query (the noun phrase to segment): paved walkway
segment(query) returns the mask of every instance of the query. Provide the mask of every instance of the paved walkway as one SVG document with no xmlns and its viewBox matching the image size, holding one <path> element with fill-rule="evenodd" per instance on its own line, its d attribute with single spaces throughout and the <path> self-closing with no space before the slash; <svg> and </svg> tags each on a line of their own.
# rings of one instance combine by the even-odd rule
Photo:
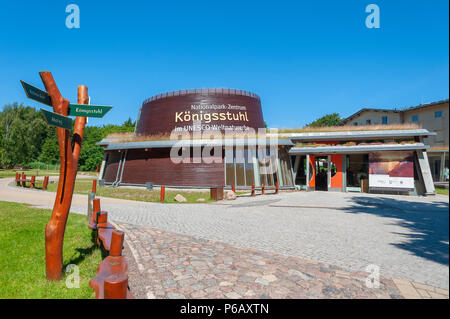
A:
<svg viewBox="0 0 450 319">
<path fill-rule="evenodd" d="M 55 192 L 50 192 L 33 189 L 18 187 L 14 187 L 14 178 L 0 178 L 0 200 L 5 201 L 9 201 L 28 204 L 38 207 L 48 208 L 52 208 L 55 200 Z M 110 205 L 126 205 L 133 206 L 142 204 L 140 202 L 110 198 L 98 197 L 101 198 L 101 202 Z M 87 208 L 87 195 L 77 194 L 73 194 L 72 207 L 78 207 L 78 209 L 82 207 Z M 58 180 L 58 176 L 50 176 L 49 181 L 51 183 Z M 92 176 L 83 176 L 83 175 L 76 178 L 88 179 L 92 179 Z M 86 214 L 85 210 L 82 214 Z M 40 176 L 38 179 L 42 179 Z"/>
<path fill-rule="evenodd" d="M 398 278 L 410 282 L 433 286 L 448 290 L 449 275 L 448 270 L 448 196 L 414 197 L 362 194 L 316 192 L 312 193 L 296 192 L 250 198 L 240 197 L 236 201 L 211 204 L 169 204 L 149 203 L 112 199 L 102 199 L 102 208 L 108 211 L 113 220 L 121 224 L 128 224 L 160 231 L 175 236 L 184 236 L 207 242 L 217 242 L 244 252 L 248 250 L 270 255 L 279 254 L 277 258 L 297 258 L 301 260 L 312 260 L 332 265 L 349 274 L 368 274 L 364 271 L 369 264 L 379 266 L 381 278 Z M 42 207 L 51 208 L 55 194 L 8 187 L 4 180 L 0 180 L 0 200 L 27 202 Z M 86 214 L 87 195 L 74 195 L 72 211 Z M 143 235 L 143 245 L 151 245 L 152 235 Z M 396 296 L 395 292 L 380 291 L 381 296 Z M 153 265 L 153 258 L 150 264 L 144 267 L 150 269 Z M 182 249 L 173 248 L 182 255 Z M 358 292 L 352 292 L 350 296 L 357 296 Z M 414 284 L 409 284 L 418 292 Z M 346 297 L 343 292 L 339 297 Z M 402 284 L 403 289 L 409 285 Z"/>
<path fill-rule="evenodd" d="M 128 272 L 130 285 L 136 298 L 230 298 L 234 299 L 249 298 L 292 298 L 296 299 L 315 298 L 372 299 L 411 298 L 448 298 L 448 291 L 446 290 L 403 280 L 380 278 L 376 287 L 368 278 L 369 273 L 346 272 L 338 267 L 313 261 L 250 249 L 240 248 L 219 242 L 166 232 L 149 227 L 116 223 L 118 228 L 125 231 L 128 245 L 124 252 L 127 259 L 137 261 L 130 263 Z"/>
</svg>

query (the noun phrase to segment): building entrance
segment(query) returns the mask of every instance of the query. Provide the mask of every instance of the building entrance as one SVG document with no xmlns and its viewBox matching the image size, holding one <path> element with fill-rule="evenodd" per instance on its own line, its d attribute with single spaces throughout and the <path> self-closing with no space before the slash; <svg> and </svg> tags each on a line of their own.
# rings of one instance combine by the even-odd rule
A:
<svg viewBox="0 0 450 319">
<path fill-rule="evenodd" d="M 315 178 L 316 182 L 315 189 L 319 191 L 328 191 L 328 169 L 329 171 L 328 162 L 328 156 L 318 156 L 316 157 L 315 158 L 315 171 L 316 175 Z"/>
</svg>

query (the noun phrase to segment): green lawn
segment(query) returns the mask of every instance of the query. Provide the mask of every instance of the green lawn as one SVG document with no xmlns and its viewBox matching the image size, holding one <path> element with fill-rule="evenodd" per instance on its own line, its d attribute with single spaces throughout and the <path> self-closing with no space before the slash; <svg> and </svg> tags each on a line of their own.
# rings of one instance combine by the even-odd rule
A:
<svg viewBox="0 0 450 319">
<path fill-rule="evenodd" d="M 448 196 L 449 194 L 449 189 L 443 188 L 441 188 L 437 187 L 436 190 L 437 194 L 446 195 Z"/>
<path fill-rule="evenodd" d="M 16 177 L 15 176 L 16 172 L 20 173 L 25 172 L 25 175 L 30 176 L 34 175 L 39 177 L 46 176 L 55 175 L 59 175 L 59 171 L 53 170 L 46 170 L 28 169 L 24 170 L 6 169 L 0 169 L 0 178 Z"/>
<path fill-rule="evenodd" d="M 86 216 L 70 214 L 65 234 L 64 247 L 64 270 L 68 264 L 78 264 L 80 275 L 80 288 L 66 288 L 66 274 L 61 281 L 53 282 L 47 281 L 45 277 L 45 256 L 44 229 L 50 217 L 51 211 L 47 210 L 31 208 L 27 205 L 0 201 L 0 299 L 15 298 L 56 298 L 60 299 L 75 298 L 95 298 L 95 293 L 88 285 L 90 279 L 96 275 L 97 268 L 102 259 L 100 249 L 95 248 L 91 239 L 91 231 L 87 226 Z"/>
<path fill-rule="evenodd" d="M 156 190 L 150 191 L 143 188 L 141 189 L 118 187 L 114 188 L 105 186 L 97 186 L 97 190 L 96 195 L 99 196 L 116 198 L 149 202 L 160 202 L 160 191 Z M 188 203 L 200 203 L 196 201 L 201 198 L 205 199 L 205 202 L 214 202 L 210 197 L 209 192 L 191 191 L 179 191 L 166 189 L 165 198 L 165 202 L 170 203 L 177 203 L 173 198 L 178 194 L 180 194 L 186 198 Z M 87 194 L 92 191 L 92 180 L 84 180 L 80 179 L 76 181 L 74 193 Z M 58 184 L 56 183 L 52 183 L 48 185 L 47 191 L 56 191 Z"/>
<path fill-rule="evenodd" d="M 24 172 L 27 177 L 28 178 L 33 175 L 39 177 L 37 178 L 41 178 L 44 176 L 55 176 L 59 175 L 59 170 L 49 170 L 27 169 L 23 170 L 15 169 L 0 169 L 0 178 L 1 178 L 15 177 L 16 172 L 20 173 Z M 89 175 L 96 176 L 97 172 L 86 172 L 82 171 L 84 172 L 78 172 L 78 174 L 83 175 Z"/>
</svg>

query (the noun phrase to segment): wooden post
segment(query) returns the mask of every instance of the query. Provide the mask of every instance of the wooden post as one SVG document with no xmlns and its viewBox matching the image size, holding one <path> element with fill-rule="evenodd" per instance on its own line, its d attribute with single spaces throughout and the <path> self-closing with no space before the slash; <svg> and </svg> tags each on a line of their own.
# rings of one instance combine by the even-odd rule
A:
<svg viewBox="0 0 450 319">
<path fill-rule="evenodd" d="M 107 222 L 108 217 L 108 213 L 105 211 L 100 211 L 95 214 L 97 214 L 97 218 L 98 224 L 106 224 Z"/>
<path fill-rule="evenodd" d="M 42 190 L 46 190 L 48 185 L 49 180 L 49 176 L 45 176 L 44 179 L 43 183 Z"/>
<path fill-rule="evenodd" d="M 30 187 L 31 189 L 35 188 L 35 179 L 36 177 L 35 176 L 31 176 Z"/>
<path fill-rule="evenodd" d="M 261 194 L 264 195 L 265 191 L 265 186 L 266 185 L 262 184 L 262 189 Z"/>
<path fill-rule="evenodd" d="M 210 190 L 210 198 L 213 200 L 220 201 L 218 200 L 223 200 L 224 197 L 223 186 L 219 186 L 215 187 L 211 187 Z"/>
<path fill-rule="evenodd" d="M 124 273 L 120 273 L 118 274 L 114 274 L 107 277 L 104 281 L 104 299 L 126 299 L 127 293 L 128 280 L 128 276 Z"/>
<path fill-rule="evenodd" d="M 26 187 L 26 176 L 24 172 L 22 172 L 22 180 L 21 184 L 22 182 L 22 187 Z"/>
<path fill-rule="evenodd" d="M 255 196 L 255 184 L 252 184 L 251 196 Z"/>
<path fill-rule="evenodd" d="M 160 189 L 160 202 L 164 202 L 165 198 L 165 186 L 161 186 Z"/>
<path fill-rule="evenodd" d="M 86 117 L 76 117 L 72 140 L 70 140 L 70 131 L 65 128 L 56 127 L 59 146 L 60 164 L 60 170 L 58 187 L 51 217 L 45 229 L 46 276 L 48 280 L 58 280 L 62 278 L 63 255 L 63 244 L 65 229 L 73 195 L 75 181 L 78 167 L 78 163 L 86 120 Z M 51 72 L 40 72 L 41 78 L 48 93 L 51 99 L 54 112 L 66 116 L 69 114 L 69 101 L 62 96 L 57 86 Z M 80 85 L 78 88 L 78 104 L 88 104 L 87 86 Z"/>
<path fill-rule="evenodd" d="M 124 233 L 125 232 L 114 229 L 111 236 L 111 243 L 110 248 L 109 255 L 114 257 L 122 255 L 122 251 L 124 239 Z"/>
<path fill-rule="evenodd" d="M 94 214 L 100 211 L 101 211 L 100 200 L 99 198 L 95 198 L 93 201 L 93 212 Z"/>
<path fill-rule="evenodd" d="M 95 195 L 96 191 L 97 181 L 98 180 L 94 179 L 92 185 L 92 193 L 94 193 Z"/>
<path fill-rule="evenodd" d="M 279 184 L 277 181 L 276 186 L 275 194 L 279 194 Z"/>
<path fill-rule="evenodd" d="M 20 186 L 20 173 L 16 172 L 16 186 Z"/>
</svg>

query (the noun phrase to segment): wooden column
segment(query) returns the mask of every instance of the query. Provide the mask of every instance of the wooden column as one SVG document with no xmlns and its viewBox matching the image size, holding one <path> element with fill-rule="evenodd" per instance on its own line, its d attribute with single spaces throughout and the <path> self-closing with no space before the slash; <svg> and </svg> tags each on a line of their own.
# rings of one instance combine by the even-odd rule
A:
<svg viewBox="0 0 450 319">
<path fill-rule="evenodd" d="M 46 275 L 48 280 L 58 280 L 62 278 L 63 256 L 63 242 L 66 225 L 72 199 L 83 135 L 86 119 L 85 117 L 76 117 L 72 141 L 70 138 L 70 131 L 63 128 L 56 127 L 59 146 L 60 162 L 60 170 L 58 187 L 51 217 L 49 222 L 46 226 L 45 231 Z M 51 72 L 40 72 L 40 76 L 49 95 L 50 95 L 54 112 L 68 117 L 69 109 L 69 101 L 62 96 L 55 82 Z M 87 86 L 78 86 L 78 104 L 88 104 Z"/>
</svg>

